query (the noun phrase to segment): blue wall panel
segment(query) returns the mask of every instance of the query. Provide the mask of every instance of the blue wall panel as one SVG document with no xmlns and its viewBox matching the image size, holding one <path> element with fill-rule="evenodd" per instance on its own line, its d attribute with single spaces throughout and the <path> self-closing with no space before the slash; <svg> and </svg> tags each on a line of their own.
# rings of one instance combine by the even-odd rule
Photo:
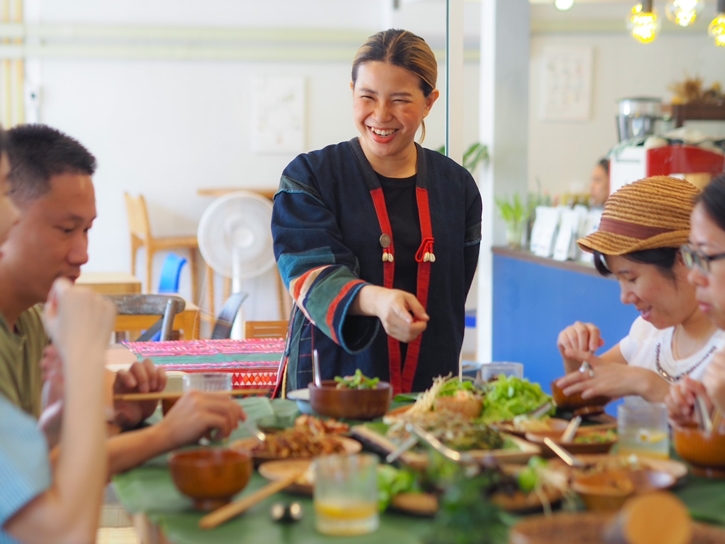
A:
<svg viewBox="0 0 725 544">
<path fill-rule="evenodd" d="M 626 335 L 638 313 L 633 306 L 626 306 L 621 303 L 619 286 L 616 281 L 592 275 L 500 255 L 494 253 L 493 270 L 493 329 L 492 348 L 494 361 L 516 361 L 524 363 L 525 375 L 530 381 L 541 383 L 544 390 L 549 391 L 551 381 L 563 375 L 563 366 L 556 342 L 559 332 L 576 321 L 591 322 L 599 327 L 606 343 L 599 353 L 603 353 Z"/>
</svg>

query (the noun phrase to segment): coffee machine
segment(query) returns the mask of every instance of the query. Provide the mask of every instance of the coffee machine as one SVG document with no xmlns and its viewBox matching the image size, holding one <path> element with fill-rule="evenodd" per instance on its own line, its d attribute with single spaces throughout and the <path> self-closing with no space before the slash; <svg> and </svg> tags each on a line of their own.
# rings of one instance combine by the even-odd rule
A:
<svg viewBox="0 0 725 544">
<path fill-rule="evenodd" d="M 661 98 L 636 97 L 634 98 L 622 98 L 617 101 L 618 105 L 617 125 L 619 141 L 621 142 L 635 138 L 642 138 L 655 134 L 656 126 L 656 122 L 662 119 L 662 107 Z"/>
</svg>

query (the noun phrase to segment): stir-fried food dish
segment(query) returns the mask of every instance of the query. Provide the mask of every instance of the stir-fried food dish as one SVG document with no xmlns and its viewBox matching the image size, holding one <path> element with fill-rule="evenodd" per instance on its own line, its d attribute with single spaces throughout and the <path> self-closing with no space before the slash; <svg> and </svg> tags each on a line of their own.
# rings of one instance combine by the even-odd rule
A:
<svg viewBox="0 0 725 544">
<path fill-rule="evenodd" d="M 616 441 L 618 437 L 616 432 L 613 428 L 605 431 L 595 431 L 578 434 L 573 441 L 574 443 L 583 444 L 590 444 L 607 443 Z"/>
<path fill-rule="evenodd" d="M 303 415 L 296 419 L 294 427 L 275 433 L 268 433 L 264 443 L 256 444 L 252 449 L 252 454 L 266 457 L 289 458 L 306 458 L 337 453 L 344 453 L 345 449 L 342 443 L 338 438 L 339 434 L 347 432 L 350 428 L 347 424 L 331 419 L 325 421 L 312 416 Z"/>
</svg>

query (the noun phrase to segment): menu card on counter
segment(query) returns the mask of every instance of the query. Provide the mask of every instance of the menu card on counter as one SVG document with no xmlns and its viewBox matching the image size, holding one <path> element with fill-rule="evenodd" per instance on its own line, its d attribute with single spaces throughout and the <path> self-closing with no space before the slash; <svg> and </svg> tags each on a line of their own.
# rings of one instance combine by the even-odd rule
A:
<svg viewBox="0 0 725 544">
<path fill-rule="evenodd" d="M 593 208 L 588 211 L 581 224 L 581 227 L 579 233 L 579 237 L 584 237 L 596 231 L 601 220 L 603 209 L 601 208 Z M 589 263 L 593 263 L 593 257 L 591 253 L 582 251 L 579 248 L 578 253 L 578 260 L 582 262 Z"/>
<path fill-rule="evenodd" d="M 538 206 L 536 209 L 536 218 L 532 230 L 530 248 L 535 255 L 543 257 L 551 257 L 553 250 L 560 218 L 561 208 L 556 208 L 544 206 Z"/>
<path fill-rule="evenodd" d="M 553 256 L 554 260 L 564 261 L 576 258 L 578 249 L 576 242 L 579 236 L 581 226 L 587 215 L 587 209 L 583 206 L 577 206 L 572 209 L 565 208 L 561 210 L 559 229 L 554 249 Z"/>
</svg>

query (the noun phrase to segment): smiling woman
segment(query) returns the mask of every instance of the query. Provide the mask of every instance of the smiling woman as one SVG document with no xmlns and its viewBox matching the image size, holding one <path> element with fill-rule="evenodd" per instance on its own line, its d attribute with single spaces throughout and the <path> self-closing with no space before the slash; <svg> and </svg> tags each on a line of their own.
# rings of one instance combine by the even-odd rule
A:
<svg viewBox="0 0 725 544">
<path fill-rule="evenodd" d="M 581 249 L 594 253 L 597 270 L 604 275 L 613 274 L 619 282 L 622 303 L 635 305 L 640 314 L 631 327 L 630 334 L 598 358 L 594 353 L 605 344 L 595 324 L 577 322 L 560 333 L 558 343 L 568 375 L 557 382 L 568 394 L 581 393 L 584 398 L 600 395 L 614 398 L 629 395 L 639 395 L 652 402 L 662 402 L 669 391 L 669 385 L 687 376 L 701 380 L 716 350 L 725 346 L 725 333 L 718 331 L 699 306 L 694 287 L 687 282 L 688 270 L 679 249 L 690 236 L 690 215 L 698 192 L 694 186 L 683 180 L 660 176 L 645 179 L 627 185 L 612 195 L 606 202 L 598 231 L 578 241 Z M 576 371 L 585 360 L 592 366 L 594 372 L 584 373 Z"/>
<path fill-rule="evenodd" d="M 276 258 L 285 283 L 295 301 L 287 351 L 287 389 L 304 388 L 311 380 L 311 350 L 319 350 L 322 379 L 354 374 L 356 370 L 390 382 L 395 392 L 428 389 L 436 376 L 458 372 L 458 358 L 464 331 L 464 302 L 475 271 L 481 235 L 481 200 L 475 181 L 465 169 L 439 153 L 422 148 L 414 139 L 439 95 L 436 88 L 437 66 L 433 53 L 423 39 L 405 30 L 388 30 L 371 36 L 356 54 L 352 68 L 353 118 L 360 134 L 357 138 L 297 157 L 283 172 L 274 207 L 272 225 Z"/>
</svg>

